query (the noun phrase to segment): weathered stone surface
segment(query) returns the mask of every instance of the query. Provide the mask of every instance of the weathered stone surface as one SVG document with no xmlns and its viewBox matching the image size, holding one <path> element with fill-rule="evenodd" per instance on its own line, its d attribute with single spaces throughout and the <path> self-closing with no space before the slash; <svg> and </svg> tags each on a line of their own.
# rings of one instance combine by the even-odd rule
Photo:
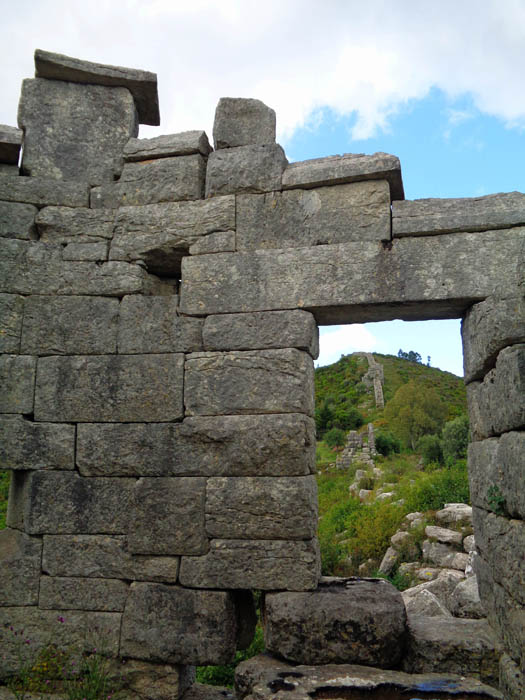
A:
<svg viewBox="0 0 525 700">
<path fill-rule="evenodd" d="M 440 570 L 433 570 L 432 579 L 410 588 L 403 592 L 403 598 L 407 606 L 423 591 L 427 591 L 433 594 L 444 608 L 450 610 L 453 593 L 459 582 L 465 579 L 464 574 L 458 570 L 446 569 Z"/>
<path fill-rule="evenodd" d="M 176 583 L 179 565 L 179 557 L 144 556 L 134 555 L 128 549 L 126 536 L 92 535 L 45 535 L 42 566 L 43 571 L 51 576 L 71 576 L 75 577 L 144 580 L 159 582 Z"/>
<path fill-rule="evenodd" d="M 110 674 L 110 678 L 123 686 L 126 699 L 133 700 L 171 700 L 181 697 L 187 689 L 192 687 L 195 679 L 195 667 L 184 665 L 156 664 L 130 659 L 113 661 L 114 672 Z"/>
<path fill-rule="evenodd" d="M 225 353 L 192 353 L 186 361 L 184 387 L 186 411 L 188 415 L 204 415 L 270 413 L 295 413 L 302 412 L 313 416 L 313 362 L 308 354 L 295 349 L 281 350 L 237 351 Z"/>
<path fill-rule="evenodd" d="M 257 99 L 241 98 L 221 98 L 216 109 L 213 130 L 213 136 L 215 148 L 220 149 L 256 144 L 268 144 L 275 143 L 276 133 L 276 112 Z"/>
<path fill-rule="evenodd" d="M 8 164 L 0 162 L 0 177 L 18 177 L 20 174 L 18 165 Z"/>
<path fill-rule="evenodd" d="M 1 355 L 0 360 L 0 385 L 2 389 L 0 396 L 0 413 L 17 413 L 28 414 L 33 411 L 36 364 L 36 358 L 24 355 Z"/>
<path fill-rule="evenodd" d="M 428 538 L 444 544 L 454 545 L 458 547 L 462 546 L 463 536 L 461 532 L 460 532 L 436 526 L 427 526 L 425 529 L 425 533 Z"/>
<path fill-rule="evenodd" d="M 35 53 L 35 76 L 42 78 L 47 78 L 52 80 L 109 86 L 124 87 L 130 91 L 133 96 L 139 117 L 140 123 L 156 126 L 160 124 L 160 119 L 157 88 L 157 77 L 155 73 L 141 70 L 95 63 L 37 49 Z"/>
<path fill-rule="evenodd" d="M 472 524 L 472 506 L 462 503 L 446 503 L 443 509 L 436 512 L 435 519 L 442 524 L 450 524 L 454 523 L 458 524 L 462 523 L 467 525 Z"/>
<path fill-rule="evenodd" d="M 463 539 L 463 548 L 465 552 L 470 554 L 471 553 L 476 551 L 476 548 L 475 539 L 474 535 L 469 535 Z"/>
<path fill-rule="evenodd" d="M 20 339 L 21 335 L 24 306 L 24 300 L 22 296 L 7 294 L 0 294 L 0 352 L 17 354 L 20 349 Z"/>
<path fill-rule="evenodd" d="M 114 353 L 116 349 L 119 300 L 99 297 L 54 297 L 32 296 L 25 300 L 24 322 L 20 352 L 34 355 L 91 354 Z"/>
<path fill-rule="evenodd" d="M 75 427 L 69 424 L 37 423 L 21 418 L 23 417 L 0 417 L 0 469 L 26 470 L 74 470 L 75 440 Z"/>
<path fill-rule="evenodd" d="M 473 198 L 439 199 L 435 198 L 401 201 L 392 204 L 392 228 L 394 237 L 431 235 L 447 233 L 491 230 L 525 224 L 525 193 L 511 192 Z"/>
<path fill-rule="evenodd" d="M 218 538 L 251 539 L 311 539 L 317 532 L 317 488 L 314 476 L 301 477 L 213 477 L 208 479 L 206 489 L 206 531 L 210 536 Z"/>
<path fill-rule="evenodd" d="M 366 180 L 381 180 L 385 179 L 389 182 L 392 200 L 404 200 L 404 193 L 401 175 L 401 167 L 398 157 L 379 152 L 372 155 L 358 154 L 348 154 L 332 156 L 308 160 L 289 164 L 283 174 L 282 183 L 283 189 L 302 188 L 310 188 Z"/>
<path fill-rule="evenodd" d="M 332 579 L 321 579 L 318 589 L 312 592 L 298 593 L 289 592 L 266 594 L 265 599 L 264 627 L 266 647 L 271 652 L 296 663 L 358 663 L 386 668 L 394 666 L 402 659 L 406 630 L 406 616 L 401 594 L 390 584 L 382 579 Z"/>
<path fill-rule="evenodd" d="M 37 234 L 35 224 L 35 217 L 38 211 L 36 207 L 30 204 L 25 204 L 13 202 L 6 202 L 0 201 L 0 237 L 7 238 L 12 238 L 28 240 L 36 240 Z"/>
<path fill-rule="evenodd" d="M 25 177 L 12 178 L 0 176 L 0 200 L 32 204 L 38 207 L 50 205 L 70 207 L 89 207 L 89 184 L 73 181 L 58 181 L 47 178 Z"/>
<path fill-rule="evenodd" d="M 202 683 L 195 683 L 190 687 L 188 688 L 180 700 L 235 700 L 235 694 L 232 688 L 217 686 L 213 686 Z"/>
<path fill-rule="evenodd" d="M 207 314 L 302 308 L 313 311 L 318 323 L 325 324 L 383 320 L 401 318 L 406 320 L 448 318 L 460 316 L 473 302 L 502 290 L 515 290 L 522 277 L 521 260 L 525 229 L 515 229 L 475 234 L 450 234 L 442 236 L 395 240 L 390 246 L 383 246 L 378 242 L 351 243 L 286 250 L 260 250 L 241 253 L 222 253 L 211 257 L 189 256 L 182 261 L 182 276 L 181 311 L 190 314 Z"/>
<path fill-rule="evenodd" d="M 295 348 L 306 351 L 316 360 L 319 353 L 319 338 L 318 329 L 312 314 L 299 310 L 287 311 L 265 312 L 241 314 L 229 314 L 210 316 L 205 319 L 203 334 L 204 350 L 240 350 L 282 348 Z"/>
<path fill-rule="evenodd" d="M 63 259 L 69 261 L 106 261 L 108 258 L 108 242 L 91 242 L 89 243 L 70 243 L 65 246 L 63 253 Z"/>
<path fill-rule="evenodd" d="M 131 94 L 125 88 L 94 85 L 80 85 L 70 82 L 48 80 L 36 78 L 23 80 L 18 112 L 18 123 L 24 130 L 24 146 L 22 156 L 22 171 L 32 176 L 53 179 L 68 179 L 85 181 L 92 185 L 114 180 L 120 173 L 123 148 L 128 139 L 138 133 L 137 115 Z"/>
<path fill-rule="evenodd" d="M 407 589 L 401 593 L 404 602 L 407 615 L 411 616 L 415 615 L 418 616 L 422 615 L 428 617 L 433 617 L 440 616 L 451 617 L 451 613 L 436 596 L 436 595 L 427 589 L 423 589 L 414 594 L 410 593 L 412 589 Z"/>
<path fill-rule="evenodd" d="M 209 234 L 199 239 L 189 247 L 189 251 L 190 255 L 198 255 L 222 252 L 231 252 L 236 250 L 236 236 L 235 231 L 218 231 Z"/>
<path fill-rule="evenodd" d="M 124 581 L 108 579 L 40 576 L 39 607 L 43 609 L 68 610 L 95 610 L 111 612 L 123 611 L 128 592 L 130 587 Z"/>
<path fill-rule="evenodd" d="M 458 583 L 451 596 L 451 612 L 455 617 L 475 619 L 485 618 L 485 611 L 481 603 L 476 576 L 470 576 Z"/>
<path fill-rule="evenodd" d="M 469 382 L 483 377 L 495 364 L 498 353 L 506 346 L 525 342 L 525 299 L 517 296 L 506 299 L 489 299 L 471 307 L 463 320 L 461 329 L 463 346 L 463 359 L 465 382 Z"/>
<path fill-rule="evenodd" d="M 35 417 L 38 421 L 111 422 L 153 422 L 178 420 L 183 414 L 182 400 L 184 355 L 180 354 L 155 355 L 46 357 L 39 359 L 36 384 Z"/>
<path fill-rule="evenodd" d="M 210 197 L 227 194 L 256 193 L 268 192 L 281 189 L 281 176 L 287 164 L 286 156 L 281 146 L 277 144 L 266 144 L 264 145 L 248 145 L 218 150 L 210 154 L 207 165 L 206 178 L 205 196 Z"/>
<path fill-rule="evenodd" d="M 128 354 L 145 353 L 186 352 L 198 351 L 202 349 L 202 327 L 203 323 L 201 319 L 179 316 L 177 312 L 178 296 L 153 297 L 133 296 L 125 296 L 120 305 L 118 332 L 118 349 L 120 353 Z"/>
<path fill-rule="evenodd" d="M 379 567 L 378 572 L 382 574 L 389 574 L 393 569 L 395 565 L 398 561 L 400 557 L 399 552 L 393 547 L 388 547 L 382 559 Z"/>
<path fill-rule="evenodd" d="M 133 424 L 82 424 L 78 426 L 77 465 L 81 474 L 89 476 L 298 476 L 313 473 L 315 466 L 315 427 L 312 419 L 300 414 L 276 415 L 197 417 L 187 418 L 180 424 L 161 423 Z"/>
<path fill-rule="evenodd" d="M 463 552 L 459 552 L 449 545 L 439 543 L 426 540 L 422 543 L 422 552 L 424 560 L 440 567 L 445 567 L 464 571 L 468 561 L 468 555 Z"/>
<path fill-rule="evenodd" d="M 234 603 L 232 594 L 220 591 L 199 591 L 151 583 L 132 583 L 123 618 L 120 653 L 125 656 L 147 660 L 200 665 L 227 663 L 232 660 L 235 650 L 236 627 Z"/>
<path fill-rule="evenodd" d="M 113 209 L 94 209 L 48 206 L 40 210 L 36 217 L 36 224 L 41 242 L 56 243 L 87 243 L 104 241 L 112 238 L 116 213 Z"/>
<path fill-rule="evenodd" d="M 363 240 L 390 240 L 390 197 L 388 181 L 381 180 L 318 188 L 314 190 L 294 190 L 257 195 L 241 195 L 237 197 L 237 249 L 241 251 L 265 248 L 290 248 L 340 243 Z"/>
<path fill-rule="evenodd" d="M 196 154 L 199 153 L 206 157 L 212 150 L 205 132 L 197 130 L 189 131 L 143 139 L 131 138 L 126 144 L 124 148 L 124 162 L 130 162 L 161 158 Z"/>
<path fill-rule="evenodd" d="M 22 130 L 8 125 L 0 124 L 0 161 L 5 164 L 18 164 L 20 150 L 21 148 L 23 134 Z"/>
<path fill-rule="evenodd" d="M 204 191 L 204 183 L 206 167 L 206 162 L 200 154 L 125 163 L 118 183 L 103 185 L 91 191 L 91 207 L 96 208 L 117 208 L 121 206 L 133 206 L 185 200 L 194 200 L 202 198 Z"/>
<path fill-rule="evenodd" d="M 471 434 L 474 441 L 500 434 L 504 432 L 525 427 L 525 344 L 507 347 L 499 353 L 494 369 L 490 370 L 482 382 L 473 382 L 467 385 L 467 398 L 469 410 Z"/>
<path fill-rule="evenodd" d="M 42 541 L 38 538 L 33 538 L 16 530 L 4 529 L 0 531 L 0 565 L 2 572 L 0 591 L 0 607 L 11 606 L 28 606 L 38 604 L 39 582 L 42 553 Z"/>
<path fill-rule="evenodd" d="M 500 664 L 499 687 L 504 696 L 508 700 L 521 700 L 525 695 L 525 676 L 511 658 L 507 654 L 503 654 L 500 659 Z"/>
<path fill-rule="evenodd" d="M 211 540 L 209 553 L 200 557 L 182 557 L 179 579 L 182 585 L 200 588 L 249 589 L 274 590 L 278 589 L 291 590 L 310 590 L 316 588 L 320 573 L 320 559 L 317 539 L 309 541 L 244 540 Z"/>
</svg>

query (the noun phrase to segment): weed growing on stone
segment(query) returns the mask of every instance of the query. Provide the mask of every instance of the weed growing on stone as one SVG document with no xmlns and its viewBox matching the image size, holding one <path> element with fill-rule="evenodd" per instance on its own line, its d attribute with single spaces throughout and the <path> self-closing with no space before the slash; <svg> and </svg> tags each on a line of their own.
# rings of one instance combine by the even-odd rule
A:
<svg viewBox="0 0 525 700">
<path fill-rule="evenodd" d="M 487 493 L 487 500 L 489 507 L 493 513 L 501 516 L 505 514 L 505 498 L 497 485 L 493 485 L 488 488 Z"/>
</svg>

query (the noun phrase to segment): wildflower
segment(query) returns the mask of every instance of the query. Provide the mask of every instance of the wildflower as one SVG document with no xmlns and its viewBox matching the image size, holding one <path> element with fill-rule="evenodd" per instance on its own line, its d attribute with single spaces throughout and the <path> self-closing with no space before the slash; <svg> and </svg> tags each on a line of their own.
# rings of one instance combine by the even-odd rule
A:
<svg viewBox="0 0 525 700">
<path fill-rule="evenodd" d="M 58 616 L 57 618 L 58 622 L 63 623 L 65 622 L 65 618 L 62 616 Z"/>
</svg>

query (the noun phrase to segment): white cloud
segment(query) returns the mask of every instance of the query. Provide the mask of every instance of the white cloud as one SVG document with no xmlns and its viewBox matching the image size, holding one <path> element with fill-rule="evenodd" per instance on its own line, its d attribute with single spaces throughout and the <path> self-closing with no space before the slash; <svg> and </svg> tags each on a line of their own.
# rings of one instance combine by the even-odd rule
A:
<svg viewBox="0 0 525 700">
<path fill-rule="evenodd" d="M 320 354 L 315 366 L 322 366 L 333 363 L 339 360 L 342 354 L 349 354 L 353 352 L 362 351 L 369 352 L 373 350 L 377 344 L 377 341 L 373 334 L 362 324 L 352 324 L 354 325 L 336 326 L 325 327 L 320 329 Z"/>
</svg>

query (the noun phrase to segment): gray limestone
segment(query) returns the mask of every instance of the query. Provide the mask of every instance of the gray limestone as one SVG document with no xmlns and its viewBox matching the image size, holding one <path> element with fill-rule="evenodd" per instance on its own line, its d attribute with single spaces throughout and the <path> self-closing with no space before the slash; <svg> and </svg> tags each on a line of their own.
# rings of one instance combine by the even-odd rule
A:
<svg viewBox="0 0 525 700">
<path fill-rule="evenodd" d="M 39 211 L 36 218 L 36 223 L 40 241 L 48 243 L 89 243 L 105 241 L 112 238 L 116 213 L 113 209 L 90 209 L 84 208 L 74 209 L 67 207 L 48 206 Z"/>
<path fill-rule="evenodd" d="M 22 130 L 8 125 L 0 124 L 0 161 L 4 164 L 13 164 L 17 166 L 22 142 L 23 134 Z"/>
<path fill-rule="evenodd" d="M 215 113 L 213 132 L 214 144 L 216 149 L 221 149 L 256 144 L 268 144 L 275 143 L 276 133 L 276 112 L 257 99 L 241 98 L 230 98 L 226 97 L 219 100 Z"/>
<path fill-rule="evenodd" d="M 44 423 L 38 423 L 16 416 L 0 417 L 0 469 L 7 469 L 27 471 L 32 470 L 74 470 L 75 440 L 75 426 L 68 424 Z"/>
<path fill-rule="evenodd" d="M 38 211 L 36 207 L 30 204 L 0 201 L 0 237 L 5 238 L 14 238 L 28 240 L 34 240 L 38 238 L 35 225 L 35 217 Z"/>
<path fill-rule="evenodd" d="M 313 416 L 313 361 L 307 353 L 294 349 L 273 350 L 191 353 L 186 360 L 184 386 L 184 396 L 187 415 L 207 415 L 269 413 L 295 413 L 302 412 Z"/>
<path fill-rule="evenodd" d="M 198 239 L 194 243 L 190 245 L 189 250 L 190 255 L 200 255 L 221 252 L 231 252 L 236 250 L 236 236 L 235 231 L 217 231 L 209 234 Z"/>
<path fill-rule="evenodd" d="M 184 414 L 182 401 L 184 356 L 180 354 L 157 355 L 44 357 L 39 360 L 36 385 L 35 416 L 37 421 L 114 422 L 152 422 L 177 420 Z"/>
<path fill-rule="evenodd" d="M 0 200 L 32 204 L 38 207 L 48 206 L 83 207 L 89 206 L 89 187 L 87 183 L 72 181 L 57 181 L 49 178 L 23 177 L 14 178 L 0 176 Z"/>
<path fill-rule="evenodd" d="M 503 654 L 500 660 L 500 664 L 499 687 L 504 696 L 508 700 L 521 700 L 525 695 L 525 676 L 511 658 L 507 654 Z"/>
<path fill-rule="evenodd" d="M 195 673 L 195 667 L 187 665 L 156 664 L 132 659 L 127 659 L 114 662 L 115 672 L 110 678 L 123 685 L 123 694 L 130 700 L 172 700 L 183 697 L 184 692 L 194 687 Z"/>
<path fill-rule="evenodd" d="M 40 581 L 39 598 L 38 603 L 40 609 L 71 610 L 94 610 L 110 612 L 118 612 L 123 610 L 128 593 L 129 587 L 124 581 L 101 578 L 82 578 L 41 576 Z"/>
<path fill-rule="evenodd" d="M 433 580 L 427 580 L 404 591 L 403 596 L 407 608 L 411 607 L 413 602 L 423 591 L 427 591 L 433 594 L 444 608 L 450 609 L 453 594 L 458 584 L 465 579 L 464 573 L 458 570 L 450 569 L 439 569 L 429 570 L 427 567 L 426 572 L 432 572 Z M 420 577 L 424 572 L 418 572 Z"/>
<path fill-rule="evenodd" d="M 197 682 L 187 689 L 181 699 L 182 700 L 235 700 L 235 693 L 233 689 L 228 687 L 216 686 Z"/>
<path fill-rule="evenodd" d="M 24 305 L 24 298 L 20 296 L 12 294 L 0 294 L 0 352 L 17 354 L 20 349 L 20 343 Z"/>
<path fill-rule="evenodd" d="M 428 617 L 435 617 L 440 616 L 451 617 L 451 613 L 434 593 L 426 589 L 420 590 L 415 594 L 410 594 L 411 588 L 402 592 L 402 597 L 404 602 L 407 615 L 411 616 L 415 615 L 418 616 L 422 615 Z"/>
<path fill-rule="evenodd" d="M 425 528 L 425 533 L 428 538 L 444 544 L 454 545 L 458 547 L 462 546 L 463 537 L 462 533 L 454 530 L 431 525 Z"/>
<path fill-rule="evenodd" d="M 105 261 L 108 259 L 108 242 L 89 242 L 87 243 L 70 243 L 65 246 L 63 253 L 63 259 L 69 261 L 96 261 L 94 262 Z"/>
<path fill-rule="evenodd" d="M 0 177 L 18 177 L 20 174 L 18 165 L 4 163 L 0 162 Z"/>
<path fill-rule="evenodd" d="M 449 545 L 426 540 L 422 544 L 422 554 L 424 560 L 436 566 L 450 568 L 464 571 L 468 561 L 468 554 L 458 551 L 453 547 Z"/>
<path fill-rule="evenodd" d="M 218 150 L 209 155 L 206 173 L 206 197 L 231 194 L 268 192 L 281 189 L 281 176 L 287 164 L 286 156 L 281 146 L 277 144 L 266 144 L 262 145 L 248 145 Z"/>
<path fill-rule="evenodd" d="M 456 617 L 474 619 L 484 618 L 486 614 L 480 600 L 478 585 L 476 576 L 470 576 L 458 583 L 451 596 L 451 612 Z"/>
<path fill-rule="evenodd" d="M 195 130 L 143 139 L 131 138 L 125 145 L 123 154 L 125 162 L 131 162 L 178 156 L 190 155 L 199 153 L 204 156 L 208 155 L 212 149 L 209 143 L 206 133 L 204 131 Z"/>
<path fill-rule="evenodd" d="M 442 524 L 455 524 L 472 525 L 472 506 L 464 503 L 445 503 L 444 508 L 436 512 L 435 517 L 436 521 Z"/>
<path fill-rule="evenodd" d="M 42 539 L 30 537 L 16 530 L 4 529 L 0 532 L 0 565 L 2 572 L 0 591 L 0 607 L 13 606 L 29 606 L 38 604 L 40 570 L 42 555 Z"/>
<path fill-rule="evenodd" d="M 312 419 L 300 414 L 196 417 L 187 418 L 180 424 L 161 423 L 83 424 L 78 425 L 77 465 L 81 474 L 87 476 L 297 476 L 313 473 L 315 465 L 315 427 Z"/>
<path fill-rule="evenodd" d="M 1 355 L 0 360 L 0 385 L 2 389 L 0 396 L 0 413 L 9 413 L 30 414 L 33 410 L 36 366 L 36 358 L 25 355 Z"/>
</svg>

